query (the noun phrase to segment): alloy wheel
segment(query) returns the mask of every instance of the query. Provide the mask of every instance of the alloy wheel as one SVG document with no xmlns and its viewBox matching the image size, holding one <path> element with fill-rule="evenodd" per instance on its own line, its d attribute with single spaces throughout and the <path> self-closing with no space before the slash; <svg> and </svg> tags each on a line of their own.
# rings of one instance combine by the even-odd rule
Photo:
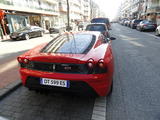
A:
<svg viewBox="0 0 160 120">
<path fill-rule="evenodd" d="M 26 40 L 30 40 L 28 39 L 30 38 L 28 34 L 26 34 L 25 37 Z"/>
</svg>

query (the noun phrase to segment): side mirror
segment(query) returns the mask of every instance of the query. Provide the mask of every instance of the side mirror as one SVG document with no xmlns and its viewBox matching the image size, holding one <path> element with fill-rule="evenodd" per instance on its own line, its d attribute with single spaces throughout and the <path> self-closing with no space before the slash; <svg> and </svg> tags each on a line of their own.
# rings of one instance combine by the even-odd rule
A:
<svg viewBox="0 0 160 120">
<path fill-rule="evenodd" d="M 110 37 L 110 40 L 116 40 L 116 38 L 112 37 Z"/>
</svg>

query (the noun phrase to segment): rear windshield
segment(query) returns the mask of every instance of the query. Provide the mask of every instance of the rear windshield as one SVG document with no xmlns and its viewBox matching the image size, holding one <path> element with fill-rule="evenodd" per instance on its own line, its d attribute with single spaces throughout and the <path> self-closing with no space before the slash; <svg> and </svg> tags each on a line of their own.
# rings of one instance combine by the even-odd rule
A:
<svg viewBox="0 0 160 120">
<path fill-rule="evenodd" d="M 16 32 L 26 31 L 32 29 L 29 27 L 24 27 L 22 28 L 17 30 Z"/>
<path fill-rule="evenodd" d="M 100 32 L 105 31 L 106 31 L 106 30 L 105 26 L 101 25 L 88 25 L 86 28 L 87 31 L 102 31 Z"/>
<path fill-rule="evenodd" d="M 95 42 L 96 38 L 96 36 L 89 34 L 77 34 L 71 35 L 73 34 L 68 35 L 64 35 L 66 34 L 62 35 L 56 38 L 49 43 L 42 51 L 42 52 L 51 53 L 55 53 L 72 54 L 85 54 L 91 49 Z"/>
<path fill-rule="evenodd" d="M 153 24 L 153 22 L 151 21 L 142 21 L 146 24 Z"/>
<path fill-rule="evenodd" d="M 109 24 L 109 20 L 105 18 L 94 18 L 96 19 L 92 19 L 91 22 L 92 23 L 104 23 Z"/>
</svg>

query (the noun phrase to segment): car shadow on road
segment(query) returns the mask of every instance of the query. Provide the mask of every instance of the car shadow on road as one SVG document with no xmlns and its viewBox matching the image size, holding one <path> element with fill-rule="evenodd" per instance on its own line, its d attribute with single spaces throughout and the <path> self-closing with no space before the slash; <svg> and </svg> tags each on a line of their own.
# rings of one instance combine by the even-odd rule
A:
<svg viewBox="0 0 160 120">
<path fill-rule="evenodd" d="M 4 40 L 1 40 L 1 42 L 14 42 L 25 41 L 24 39 L 20 40 L 17 40 L 8 39 Z"/>
</svg>

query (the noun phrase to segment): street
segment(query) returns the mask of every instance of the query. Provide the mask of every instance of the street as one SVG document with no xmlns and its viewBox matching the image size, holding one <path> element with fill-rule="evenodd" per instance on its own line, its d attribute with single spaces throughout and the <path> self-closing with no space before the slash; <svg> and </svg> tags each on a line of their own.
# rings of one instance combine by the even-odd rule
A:
<svg viewBox="0 0 160 120">
<path fill-rule="evenodd" d="M 115 37 L 116 41 L 112 41 L 112 46 L 114 55 L 115 69 L 113 84 L 113 92 L 111 96 L 106 98 L 106 120 L 160 120 L 160 94 L 159 96 L 160 90 L 159 88 L 160 84 L 160 58 L 159 54 L 160 46 L 160 37 L 157 37 L 152 34 L 145 32 L 140 32 L 134 29 L 122 26 L 118 24 L 112 24 L 111 36 Z M 83 96 L 79 96 L 66 94 L 53 93 L 45 94 L 40 94 L 33 91 L 29 91 L 26 87 L 21 86 L 13 92 L 4 98 L 0 102 L 0 116 L 13 120 L 80 120 L 90 120 L 92 116 L 93 109 L 95 98 Z M 20 79 L 18 72 L 17 63 L 15 59 L 19 55 L 39 44 L 47 42 L 53 39 L 48 35 L 43 36 L 45 37 L 40 37 L 31 39 L 27 41 L 26 40 L 18 41 L 10 41 L 0 42 L 0 78 L 5 83 L 0 86 L 0 88 L 10 83 Z M 6 84 L 5 81 L 9 81 Z"/>
</svg>

